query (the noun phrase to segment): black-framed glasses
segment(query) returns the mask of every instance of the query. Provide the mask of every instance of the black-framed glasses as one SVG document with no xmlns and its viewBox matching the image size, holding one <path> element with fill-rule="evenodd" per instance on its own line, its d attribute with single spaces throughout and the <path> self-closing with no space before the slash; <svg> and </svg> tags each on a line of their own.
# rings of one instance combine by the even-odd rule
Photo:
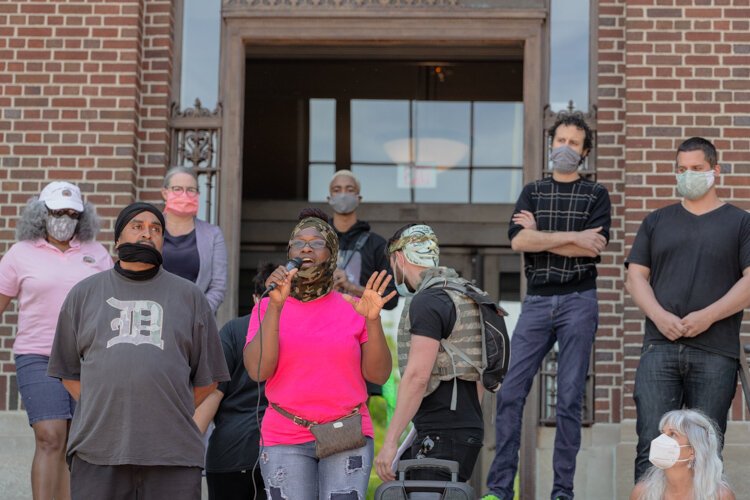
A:
<svg viewBox="0 0 750 500">
<path fill-rule="evenodd" d="M 309 246 L 312 250 L 318 250 L 326 248 L 326 241 L 321 239 L 306 240 L 294 239 L 289 242 L 290 248 L 297 250 L 302 250 L 305 246 Z"/>
<path fill-rule="evenodd" d="M 190 196 L 196 196 L 199 194 L 199 190 L 194 187 L 172 186 L 167 188 L 174 193 L 179 194 L 187 193 Z"/>
<path fill-rule="evenodd" d="M 54 210 L 48 209 L 48 214 L 56 218 L 61 217 L 66 215 L 72 219 L 78 219 L 80 216 L 80 212 L 72 209 L 60 209 Z"/>
</svg>

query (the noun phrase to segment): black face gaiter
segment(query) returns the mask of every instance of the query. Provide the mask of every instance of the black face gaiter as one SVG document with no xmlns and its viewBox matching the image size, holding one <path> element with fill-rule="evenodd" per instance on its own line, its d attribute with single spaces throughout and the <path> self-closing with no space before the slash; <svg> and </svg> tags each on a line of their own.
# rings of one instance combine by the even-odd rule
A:
<svg viewBox="0 0 750 500">
<path fill-rule="evenodd" d="M 140 281 L 144 281 L 153 278 L 158 272 L 163 261 L 161 253 L 153 247 L 143 244 L 123 243 L 117 247 L 119 260 L 115 265 L 115 271 L 129 279 Z M 152 264 L 154 267 L 141 271 L 135 271 L 124 269 L 120 266 L 120 261 L 129 262 L 136 262 L 148 264 Z"/>
</svg>

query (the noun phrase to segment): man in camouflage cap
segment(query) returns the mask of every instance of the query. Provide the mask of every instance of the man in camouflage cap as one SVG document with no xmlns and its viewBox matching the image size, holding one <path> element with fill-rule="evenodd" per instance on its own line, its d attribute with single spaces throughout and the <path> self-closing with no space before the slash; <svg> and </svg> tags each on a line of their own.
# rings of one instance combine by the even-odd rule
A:
<svg viewBox="0 0 750 500">
<path fill-rule="evenodd" d="M 461 286 L 465 283 L 453 269 L 439 266 L 439 249 L 437 237 L 429 226 L 412 224 L 399 229 L 388 242 L 388 252 L 397 290 L 406 300 L 399 326 L 398 339 L 399 368 L 402 376 L 395 411 L 386 435 L 383 446 L 375 461 L 376 471 L 383 481 L 395 479 L 392 465 L 397 453 L 399 438 L 412 419 L 418 433 L 411 449 L 411 456 L 418 458 L 437 458 L 457 461 L 459 465 L 459 479 L 464 482 L 469 479 L 482 444 L 483 424 L 477 381 L 478 373 L 472 369 L 463 371 L 459 367 L 455 374 L 445 352 L 440 350 L 441 342 L 450 337 L 480 335 L 479 311 L 475 303 L 463 294 L 442 287 L 449 283 Z M 440 471 L 416 471 L 411 478 L 449 480 L 450 476 Z"/>
</svg>

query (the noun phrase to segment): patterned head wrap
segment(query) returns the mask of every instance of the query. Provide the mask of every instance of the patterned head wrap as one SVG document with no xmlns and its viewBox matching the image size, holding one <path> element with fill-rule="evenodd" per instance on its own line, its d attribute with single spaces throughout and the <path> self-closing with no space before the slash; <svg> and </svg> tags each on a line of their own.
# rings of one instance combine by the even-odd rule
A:
<svg viewBox="0 0 750 500">
<path fill-rule="evenodd" d="M 330 254 L 328 260 L 320 265 L 298 271 L 293 280 L 291 292 L 291 296 L 305 303 L 323 296 L 330 292 L 333 287 L 333 274 L 337 266 L 339 243 L 335 230 L 325 221 L 316 217 L 308 217 L 303 219 L 296 225 L 291 234 L 290 241 L 296 237 L 303 229 L 312 228 L 319 232 L 325 241 Z"/>
<path fill-rule="evenodd" d="M 403 231 L 398 239 L 389 245 L 388 250 L 389 254 L 401 250 L 408 261 L 415 265 L 425 267 L 437 267 L 439 264 L 439 253 L 438 240 L 434 232 L 429 226 L 421 224 L 408 227 Z"/>
</svg>

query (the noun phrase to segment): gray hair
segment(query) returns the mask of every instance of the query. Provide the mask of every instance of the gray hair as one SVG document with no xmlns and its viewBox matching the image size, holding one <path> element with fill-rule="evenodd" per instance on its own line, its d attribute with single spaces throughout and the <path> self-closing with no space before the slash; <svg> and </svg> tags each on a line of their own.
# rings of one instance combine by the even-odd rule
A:
<svg viewBox="0 0 750 500">
<path fill-rule="evenodd" d="M 672 428 L 678 433 L 687 437 L 688 442 L 693 449 L 695 458 L 692 464 L 693 476 L 693 498 L 709 500 L 720 500 L 721 488 L 731 489 L 723 475 L 723 465 L 719 455 L 719 432 L 713 422 L 700 411 L 689 409 L 669 411 L 663 416 L 659 424 L 660 430 L 668 426 Z M 642 480 L 643 486 L 643 492 L 638 500 L 662 500 L 666 487 L 666 477 L 664 471 L 654 466 L 649 469 Z"/>
<path fill-rule="evenodd" d="M 22 211 L 21 216 L 16 226 L 16 239 L 19 241 L 25 241 L 41 239 L 46 239 L 47 235 L 46 227 L 46 223 L 48 216 L 48 209 L 43 201 L 39 201 L 38 197 L 32 197 Z M 93 205 L 85 201 L 83 211 L 80 215 L 78 221 L 74 234 L 77 239 L 82 242 L 92 241 L 96 236 L 100 227 L 100 222 Z"/>
<path fill-rule="evenodd" d="M 198 186 L 198 178 L 196 173 L 194 169 L 189 167 L 181 166 L 176 166 L 169 169 L 165 175 L 163 183 L 163 188 L 169 188 L 169 183 L 172 177 L 177 174 L 186 174 L 192 177 L 196 182 L 196 186 Z"/>
</svg>

